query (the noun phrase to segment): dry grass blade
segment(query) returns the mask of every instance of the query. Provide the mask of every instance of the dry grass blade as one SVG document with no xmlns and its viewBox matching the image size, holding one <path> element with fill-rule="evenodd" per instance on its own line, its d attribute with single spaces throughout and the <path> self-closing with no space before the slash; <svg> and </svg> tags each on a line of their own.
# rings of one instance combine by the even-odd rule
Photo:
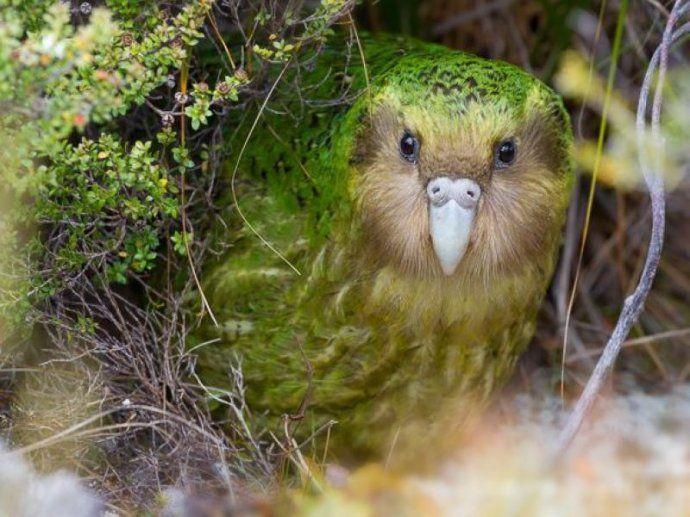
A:
<svg viewBox="0 0 690 517">
<path fill-rule="evenodd" d="M 189 269 L 196 285 L 202 302 L 202 306 L 208 311 L 209 316 L 216 327 L 220 326 L 208 302 L 197 274 L 191 249 L 188 236 L 188 228 L 189 222 L 185 208 L 186 202 L 185 196 L 186 184 L 186 168 L 183 167 L 181 177 L 181 187 L 180 191 L 181 205 L 181 218 L 183 234 L 183 240 L 189 264 Z M 189 70 L 189 65 L 186 60 L 181 68 L 180 89 L 180 93 L 186 96 Z M 180 118 L 180 143 L 183 148 L 186 147 L 186 119 L 184 112 Z"/>
<path fill-rule="evenodd" d="M 241 218 L 249 230 L 260 239 L 260 241 L 274 253 L 300 277 L 302 273 L 290 261 L 265 238 L 259 233 L 246 217 L 240 207 L 236 189 L 236 181 L 240 163 L 249 142 L 258 124 L 269 101 L 288 68 L 289 62 L 284 66 L 265 97 L 250 129 L 239 152 L 231 178 L 231 190 L 233 202 L 238 214 Z"/>
<path fill-rule="evenodd" d="M 620 8 L 612 59 L 610 63 L 601 123 L 600 122 L 597 144 L 596 162 L 593 169 L 592 180 L 590 184 L 587 200 L 587 205 L 572 289 L 567 303 L 567 307 L 563 320 L 563 348 L 561 364 L 561 371 L 560 394 L 562 401 L 565 397 L 565 369 L 566 359 L 571 330 L 571 319 L 580 281 L 583 259 L 589 235 L 597 182 L 603 154 L 604 142 L 607 129 L 607 123 L 616 72 L 620 55 L 620 46 L 622 34 L 623 21 L 627 14 L 627 2 L 623 2 Z M 605 3 L 601 7 L 594 43 L 600 40 Z M 590 94 L 594 69 L 594 61 L 591 62 L 588 76 L 587 95 Z M 576 207 L 573 216 L 578 216 Z M 565 264 L 569 263 L 566 258 Z M 583 113 L 581 112 L 580 121 Z"/>
<path fill-rule="evenodd" d="M 4 455 L 20 455 L 29 453 L 67 439 L 75 439 L 86 434 L 101 433 L 105 431 L 117 429 L 128 429 L 140 427 L 152 427 L 167 423 L 170 419 L 198 433 L 217 445 L 224 446 L 223 442 L 216 436 L 190 421 L 155 407 L 140 405 L 131 405 L 129 406 L 122 406 L 98 413 L 64 430 L 37 442 L 5 452 Z M 157 420 L 145 422 L 136 422 L 130 421 L 123 423 L 104 425 L 91 429 L 83 430 L 91 424 L 99 421 L 117 412 L 131 412 L 138 410 L 153 413 L 165 417 Z M 82 435 L 77 435 L 80 431 Z"/>
</svg>

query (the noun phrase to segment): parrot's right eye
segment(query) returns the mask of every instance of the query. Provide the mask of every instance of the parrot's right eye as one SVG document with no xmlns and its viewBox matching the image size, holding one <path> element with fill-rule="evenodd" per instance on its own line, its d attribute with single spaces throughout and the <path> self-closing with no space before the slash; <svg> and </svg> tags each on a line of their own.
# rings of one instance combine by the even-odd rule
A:
<svg viewBox="0 0 690 517">
<path fill-rule="evenodd" d="M 406 132 L 401 139 L 399 145 L 401 154 L 404 159 L 412 163 L 416 163 L 418 159 L 419 149 L 420 145 L 418 139 L 408 132 Z"/>
</svg>

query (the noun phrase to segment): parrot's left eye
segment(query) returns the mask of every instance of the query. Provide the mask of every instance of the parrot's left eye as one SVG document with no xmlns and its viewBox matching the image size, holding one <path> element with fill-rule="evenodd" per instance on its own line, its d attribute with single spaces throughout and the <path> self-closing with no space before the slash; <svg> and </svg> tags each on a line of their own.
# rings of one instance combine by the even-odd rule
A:
<svg viewBox="0 0 690 517">
<path fill-rule="evenodd" d="M 513 139 L 501 141 L 496 149 L 495 158 L 495 167 L 499 169 L 504 168 L 510 165 L 514 162 L 517 152 L 517 147 Z"/>
<path fill-rule="evenodd" d="M 403 158 L 408 161 L 412 163 L 416 163 L 418 159 L 419 149 L 420 147 L 418 139 L 408 132 L 405 132 L 399 143 L 400 152 Z"/>
</svg>

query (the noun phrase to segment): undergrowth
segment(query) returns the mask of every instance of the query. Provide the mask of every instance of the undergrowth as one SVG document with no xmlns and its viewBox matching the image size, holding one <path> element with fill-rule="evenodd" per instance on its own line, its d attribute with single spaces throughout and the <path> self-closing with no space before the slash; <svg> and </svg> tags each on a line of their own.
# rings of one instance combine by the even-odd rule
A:
<svg viewBox="0 0 690 517">
<path fill-rule="evenodd" d="M 215 397 L 194 377 L 194 355 L 187 350 L 186 336 L 204 314 L 190 313 L 189 297 L 197 296 L 197 270 L 208 251 L 206 237 L 215 221 L 219 170 L 227 151 L 222 144 L 229 114 L 261 102 L 277 69 L 298 64 L 319 50 L 353 6 L 349 0 L 280 3 L 207 0 L 172 3 L 153 0 L 107 0 L 103 2 L 0 2 L 0 115 L 2 178 L 0 313 L 3 386 L 18 394 L 12 407 L 4 407 L 10 438 L 49 470 L 65 464 L 92 478 L 107 500 L 150 508 L 162 484 L 235 491 L 250 485 L 266 489 L 273 481 L 276 461 L 265 456 L 266 438 L 257 436 L 244 402 L 241 369 L 228 369 L 236 383 L 230 419 L 213 423 L 206 403 Z M 62 409 L 60 419 L 45 410 L 47 400 Z M 82 444 L 66 456 L 59 452 L 74 441 Z M 61 381 L 81 378 L 85 385 Z M 50 366 L 68 364 L 67 370 Z"/>
</svg>

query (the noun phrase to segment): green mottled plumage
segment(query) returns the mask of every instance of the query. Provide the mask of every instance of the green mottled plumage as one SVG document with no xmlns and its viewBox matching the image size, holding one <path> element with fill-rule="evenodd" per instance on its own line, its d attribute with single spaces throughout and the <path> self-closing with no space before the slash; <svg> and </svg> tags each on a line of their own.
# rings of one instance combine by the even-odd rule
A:
<svg viewBox="0 0 690 517">
<path fill-rule="evenodd" d="M 303 69 L 286 79 L 261 119 L 239 164 L 236 182 L 238 204 L 252 231 L 230 203 L 219 239 L 230 245 L 226 253 L 206 266 L 203 279 L 205 292 L 222 328 L 206 325 L 203 337 L 222 339 L 201 349 L 201 374 L 210 386 L 227 386 L 227 367 L 239 357 L 244 372 L 249 404 L 256 414 L 266 414 L 268 423 L 277 427 L 283 414 L 305 413 L 294 434 L 303 439 L 331 419 L 338 422 L 331 431 L 330 446 L 343 454 L 385 453 L 395 439 L 401 448 L 463 417 L 507 378 L 516 360 L 533 335 L 535 318 L 553 269 L 571 178 L 569 151 L 571 139 L 567 117 L 557 96 L 531 76 L 508 64 L 489 61 L 434 45 L 391 39 L 363 41 L 371 87 L 369 92 L 356 47 L 348 65 L 342 51 L 324 52 L 312 71 Z M 424 252 L 409 256 L 386 240 L 387 229 L 376 215 L 376 182 L 390 181 L 374 177 L 380 146 L 388 146 L 387 127 L 411 123 L 422 139 L 420 185 L 427 168 L 476 175 L 486 192 L 486 223 L 479 223 L 467 258 L 453 277 L 444 277 Z M 525 174 L 509 170 L 504 178 L 494 180 L 490 168 L 492 139 L 507 131 L 522 132 Z M 229 145 L 236 151 L 227 168 L 230 176 L 255 112 L 247 114 Z M 298 275 L 255 235 L 260 234 L 302 273 Z M 404 243 L 409 229 L 391 222 L 390 234 Z M 507 198 L 492 207 L 492 191 Z M 397 129 L 391 129 L 390 146 L 398 143 Z M 509 194 L 527 188 L 516 202 Z M 289 83 L 299 80 L 300 94 Z M 513 220 L 526 223 L 513 230 Z M 420 248 L 429 248 L 422 235 Z"/>
</svg>

